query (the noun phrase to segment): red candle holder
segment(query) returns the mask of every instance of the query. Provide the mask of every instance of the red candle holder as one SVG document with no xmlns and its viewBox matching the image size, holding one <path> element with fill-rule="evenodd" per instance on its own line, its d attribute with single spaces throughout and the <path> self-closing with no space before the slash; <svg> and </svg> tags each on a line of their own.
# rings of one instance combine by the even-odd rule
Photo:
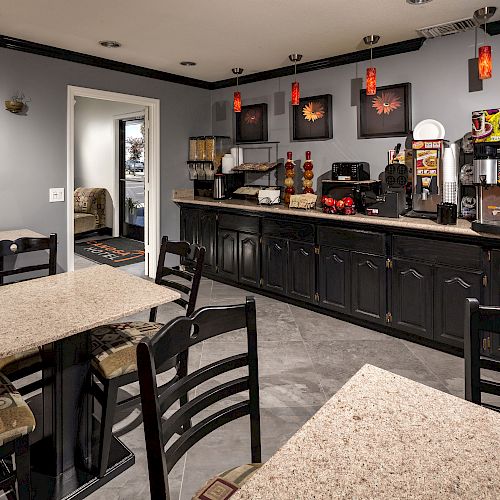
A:
<svg viewBox="0 0 500 500">
<path fill-rule="evenodd" d="M 238 113 L 241 112 L 242 107 L 241 94 L 239 91 L 235 91 L 237 92 L 234 92 L 233 104 L 233 108 L 234 112 Z"/>
<path fill-rule="evenodd" d="M 296 81 L 292 83 L 291 99 L 291 103 L 294 107 L 299 105 L 300 97 L 300 88 L 299 83 Z"/>
<path fill-rule="evenodd" d="M 367 95 L 371 96 L 376 95 L 377 90 L 376 69 L 377 68 L 371 67 L 366 69 L 366 95 Z"/>
<path fill-rule="evenodd" d="M 491 46 L 485 46 L 487 45 L 479 47 L 479 52 L 478 64 L 479 70 L 479 78 L 483 80 L 486 79 L 490 79 L 492 76 L 492 61 Z"/>
</svg>

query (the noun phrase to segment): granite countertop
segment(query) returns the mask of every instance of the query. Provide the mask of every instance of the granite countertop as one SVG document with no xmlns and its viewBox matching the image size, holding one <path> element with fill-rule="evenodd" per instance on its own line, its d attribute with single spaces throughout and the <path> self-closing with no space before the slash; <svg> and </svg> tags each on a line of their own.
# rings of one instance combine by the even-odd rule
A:
<svg viewBox="0 0 500 500">
<path fill-rule="evenodd" d="M 267 213 L 285 215 L 290 215 L 296 217 L 306 217 L 318 219 L 335 221 L 350 222 L 361 225 L 365 224 L 378 225 L 382 227 L 388 227 L 418 230 L 431 232 L 452 234 L 478 238 L 479 237 L 499 239 L 500 236 L 488 233 L 479 233 L 471 229 L 471 223 L 463 219 L 458 219 L 457 225 L 441 225 L 432 220 L 411 218 L 407 217 L 391 218 L 364 215 L 358 214 L 350 216 L 331 214 L 324 214 L 321 210 L 315 209 L 311 210 L 295 209 L 291 209 L 284 205 L 259 205 L 255 202 L 246 200 L 235 199 L 219 201 L 204 197 L 174 196 L 172 201 L 176 203 L 183 203 L 208 206 L 220 208 L 224 208 L 245 210 L 256 213 Z"/>
<path fill-rule="evenodd" d="M 18 353 L 55 341 L 122 318 L 174 300 L 181 296 L 178 292 L 106 265 L 97 265 L 86 269 L 39 278 L 0 287 L 0 357 Z"/>
<path fill-rule="evenodd" d="M 313 416 L 309 421 L 234 494 L 231 500 L 253 500 L 368 499 L 378 498 L 391 499 L 500 499 L 500 479 L 498 472 L 500 465 L 500 414 L 370 365 L 365 365 L 349 382 Z"/>
<path fill-rule="evenodd" d="M 0 231 L 0 241 L 6 240 L 13 241 L 19 238 L 25 237 L 36 238 L 42 238 L 46 237 L 46 236 L 26 228 L 18 229 Z"/>
</svg>

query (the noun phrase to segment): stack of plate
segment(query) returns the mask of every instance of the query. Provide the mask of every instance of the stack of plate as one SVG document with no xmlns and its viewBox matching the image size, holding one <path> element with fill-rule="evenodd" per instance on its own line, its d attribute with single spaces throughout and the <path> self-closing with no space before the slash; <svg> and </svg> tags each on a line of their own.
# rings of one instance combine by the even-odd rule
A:
<svg viewBox="0 0 500 500">
<path fill-rule="evenodd" d="M 427 119 L 418 123 L 415 127 L 413 132 L 413 136 L 414 140 L 422 141 L 423 140 L 440 140 L 444 139 L 445 135 L 445 129 L 443 125 L 438 121 L 433 119 Z"/>
</svg>

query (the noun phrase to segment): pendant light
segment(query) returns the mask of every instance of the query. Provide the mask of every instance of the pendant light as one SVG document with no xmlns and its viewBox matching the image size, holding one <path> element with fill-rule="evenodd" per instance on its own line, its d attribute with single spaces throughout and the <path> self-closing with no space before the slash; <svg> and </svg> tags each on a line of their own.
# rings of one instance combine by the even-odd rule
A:
<svg viewBox="0 0 500 500">
<path fill-rule="evenodd" d="M 371 35 L 363 37 L 363 40 L 366 45 L 370 47 L 370 67 L 367 68 L 366 73 L 366 94 L 370 96 L 376 95 L 377 88 L 376 69 L 373 65 L 373 47 L 380 39 L 380 35 Z"/>
<path fill-rule="evenodd" d="M 483 80 L 492 78 L 492 56 L 491 45 L 486 45 L 487 21 L 496 13 L 496 7 L 485 7 L 475 11 L 474 17 L 479 23 L 484 24 L 484 44 L 479 48 L 478 61 L 479 78 Z"/>
<path fill-rule="evenodd" d="M 242 107 L 241 94 L 239 91 L 239 75 L 243 74 L 243 69 L 241 68 L 233 68 L 232 71 L 236 76 L 236 91 L 234 92 L 233 101 L 233 109 L 235 113 L 237 113 L 241 112 Z"/>
<path fill-rule="evenodd" d="M 300 88 L 299 84 L 296 80 L 297 70 L 297 63 L 302 59 L 302 55 L 294 53 L 289 55 L 289 59 L 294 63 L 294 72 L 295 80 L 292 84 L 291 95 L 291 102 L 292 106 L 298 106 L 300 99 Z"/>
</svg>

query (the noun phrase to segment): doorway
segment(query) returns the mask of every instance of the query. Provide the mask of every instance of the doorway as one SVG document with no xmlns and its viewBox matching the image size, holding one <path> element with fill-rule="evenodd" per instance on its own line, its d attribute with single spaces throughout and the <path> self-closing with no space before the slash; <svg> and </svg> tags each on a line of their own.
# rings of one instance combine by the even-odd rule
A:
<svg viewBox="0 0 500 500">
<path fill-rule="evenodd" d="M 119 236 L 139 241 L 144 241 L 145 185 L 144 187 L 145 163 L 147 156 L 145 149 L 147 143 L 145 121 L 145 116 L 138 117 L 118 119 L 119 176 Z"/>
<path fill-rule="evenodd" d="M 113 204 L 116 209 L 108 220 L 113 219 L 113 236 L 139 240 L 144 242 L 144 275 L 151 277 L 155 277 L 155 265 L 160 239 L 159 216 L 160 196 L 160 150 L 160 115 L 159 100 L 156 99 L 71 86 L 68 86 L 67 131 L 67 251 L 68 272 L 75 269 L 74 241 L 75 237 L 74 220 L 76 220 L 73 189 L 75 185 L 75 103 L 77 97 L 131 104 L 144 111 L 127 117 L 121 116 L 115 122 L 115 130 L 117 138 L 113 153 L 115 157 L 114 163 L 117 167 L 114 185 L 107 189 L 114 194 Z M 108 251 L 110 246 L 103 243 L 100 247 Z M 120 144 L 120 129 L 122 129 L 123 148 Z M 127 144 L 127 133 L 131 138 Z"/>
</svg>

